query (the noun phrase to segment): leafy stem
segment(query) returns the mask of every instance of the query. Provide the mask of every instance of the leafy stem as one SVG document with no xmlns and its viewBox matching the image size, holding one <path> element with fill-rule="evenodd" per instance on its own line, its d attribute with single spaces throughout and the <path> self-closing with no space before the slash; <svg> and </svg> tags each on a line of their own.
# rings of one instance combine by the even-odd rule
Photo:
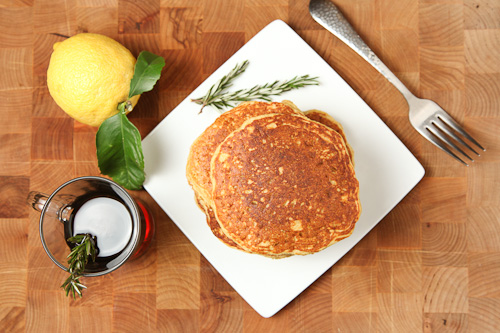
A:
<svg viewBox="0 0 500 333">
<path fill-rule="evenodd" d="M 201 113 L 204 107 L 209 105 L 221 110 L 226 107 L 235 107 L 234 103 L 238 101 L 247 101 L 258 100 L 271 101 L 271 96 L 276 96 L 293 89 L 297 89 L 306 86 L 319 84 L 317 77 L 312 77 L 308 75 L 296 76 L 288 80 L 279 80 L 261 85 L 257 85 L 248 89 L 242 89 L 232 92 L 227 92 L 227 89 L 232 86 L 232 82 L 248 68 L 249 61 L 245 60 L 244 62 L 235 66 L 230 72 L 215 83 L 203 97 L 192 99 L 192 102 L 202 105 L 200 112 Z"/>
<path fill-rule="evenodd" d="M 101 125 L 96 135 L 96 145 L 98 164 L 100 170 L 102 174 L 110 176 L 114 181 L 128 189 L 135 190 L 141 189 L 145 180 L 144 163 L 140 132 L 130 120 L 125 115 L 133 109 L 130 98 L 152 90 L 156 83 L 159 79 L 163 68 L 166 64 L 164 58 L 156 55 L 147 51 L 142 51 L 139 55 L 134 70 L 134 74 L 131 80 L 128 99 L 118 104 L 116 108 L 120 111 L 115 115 L 105 120 Z"/>
<path fill-rule="evenodd" d="M 70 253 L 67 257 L 69 266 L 68 271 L 70 275 L 61 286 L 65 291 L 67 297 L 71 291 L 71 294 L 75 300 L 77 294 L 82 298 L 82 289 L 86 289 L 86 286 L 82 284 L 79 280 L 83 273 L 90 257 L 94 263 L 97 255 L 97 248 L 95 236 L 93 237 L 90 233 L 85 234 L 79 234 L 69 238 L 67 241 L 75 244 Z"/>
</svg>

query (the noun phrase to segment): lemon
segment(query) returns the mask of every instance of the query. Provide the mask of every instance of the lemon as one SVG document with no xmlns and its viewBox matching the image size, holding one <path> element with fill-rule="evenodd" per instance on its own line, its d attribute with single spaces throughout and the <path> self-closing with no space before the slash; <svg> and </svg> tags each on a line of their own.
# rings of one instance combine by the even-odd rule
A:
<svg viewBox="0 0 500 333">
<path fill-rule="evenodd" d="M 136 60 L 129 50 L 116 41 L 103 35 L 88 33 L 82 33 L 71 37 L 54 45 L 47 73 L 47 83 L 50 94 L 60 108 L 77 121 L 93 126 L 99 126 L 103 121 L 117 113 L 118 104 L 127 100 Z M 138 102 L 139 96 L 135 96 L 130 99 L 132 107 Z"/>
</svg>

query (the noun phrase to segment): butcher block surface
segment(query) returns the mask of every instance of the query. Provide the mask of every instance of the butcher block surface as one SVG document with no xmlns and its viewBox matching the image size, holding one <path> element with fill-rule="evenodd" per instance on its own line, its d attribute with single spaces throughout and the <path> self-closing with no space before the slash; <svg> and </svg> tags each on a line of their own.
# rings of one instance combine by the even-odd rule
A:
<svg viewBox="0 0 500 333">
<path fill-rule="evenodd" d="M 417 96 L 435 100 L 488 149 L 467 168 L 430 144 L 410 126 L 406 101 L 381 75 L 310 17 L 307 0 L 143 0 L 5 0 L 0 7 L 0 332 L 496 332 L 500 331 L 500 119 L 500 2 L 491 0 L 340 0 L 334 1 L 371 48 Z M 165 57 L 166 65 L 154 91 L 144 94 L 129 117 L 144 137 L 204 80 L 261 29 L 278 18 L 287 23 L 345 79 L 420 161 L 427 172 L 423 180 L 352 250 L 295 299 L 270 319 L 261 318 L 232 288 L 199 252 L 145 191 L 130 191 L 149 205 L 156 222 L 156 237 L 148 253 L 105 276 L 82 279 L 88 287 L 81 299 L 66 298 L 60 286 L 68 274 L 52 263 L 41 245 L 38 229 L 39 215 L 24 202 L 30 190 L 50 193 L 63 183 L 78 176 L 99 175 L 95 149 L 95 128 L 75 122 L 56 105 L 47 90 L 46 73 L 53 44 L 80 32 L 102 33 L 119 41 L 137 56 L 142 49 Z"/>
</svg>

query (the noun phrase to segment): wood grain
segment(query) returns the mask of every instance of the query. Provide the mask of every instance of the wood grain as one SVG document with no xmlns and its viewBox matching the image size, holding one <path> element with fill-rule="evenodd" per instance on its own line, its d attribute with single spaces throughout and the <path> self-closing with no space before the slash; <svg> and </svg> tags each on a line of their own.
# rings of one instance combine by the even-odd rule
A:
<svg viewBox="0 0 500 333">
<path fill-rule="evenodd" d="M 0 5 L 0 142 L 0 332 L 420 332 L 500 332 L 500 74 L 500 3 L 492 0 L 338 0 L 334 1 L 373 50 L 415 94 L 437 101 L 487 147 L 487 151 L 470 168 L 464 168 L 418 135 L 408 122 L 406 102 L 393 87 L 355 53 L 312 20 L 308 12 L 308 0 L 146 0 L 4 0 Z M 155 90 L 144 95 L 130 117 L 144 137 L 197 86 L 266 25 L 277 18 L 286 22 L 349 83 L 425 166 L 426 175 L 422 182 L 373 229 L 360 243 L 292 302 L 270 319 L 262 319 L 213 268 L 145 191 L 132 192 L 150 206 L 156 221 L 156 238 L 146 255 L 103 277 L 84 279 L 89 288 L 82 300 L 67 299 L 59 287 L 66 275 L 43 252 L 38 233 L 38 214 L 24 203 L 30 189 L 50 193 L 62 183 L 77 176 L 99 175 L 94 144 L 96 129 L 74 121 L 55 105 L 46 86 L 46 75 L 53 44 L 80 32 L 93 32 L 110 36 L 125 45 L 136 57 L 142 49 L 162 55 L 168 63 Z"/>
</svg>

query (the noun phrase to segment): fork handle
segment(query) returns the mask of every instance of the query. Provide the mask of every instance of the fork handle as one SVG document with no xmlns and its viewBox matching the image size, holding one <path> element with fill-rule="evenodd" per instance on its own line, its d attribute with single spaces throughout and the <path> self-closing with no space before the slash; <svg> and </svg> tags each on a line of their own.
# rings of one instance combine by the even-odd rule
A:
<svg viewBox="0 0 500 333">
<path fill-rule="evenodd" d="M 407 88 L 389 69 L 366 44 L 349 23 L 337 7 L 329 0 L 311 0 L 309 7 L 310 12 L 313 18 L 320 24 L 334 35 L 345 43 L 370 64 L 400 91 L 407 101 L 415 97 Z"/>
</svg>

